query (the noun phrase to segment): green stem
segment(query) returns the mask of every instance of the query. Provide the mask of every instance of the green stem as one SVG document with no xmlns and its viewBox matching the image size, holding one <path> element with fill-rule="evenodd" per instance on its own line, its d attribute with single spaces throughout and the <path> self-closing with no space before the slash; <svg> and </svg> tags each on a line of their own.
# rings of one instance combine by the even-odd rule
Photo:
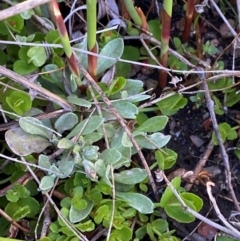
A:
<svg viewBox="0 0 240 241">
<path fill-rule="evenodd" d="M 124 3 L 129 14 L 133 20 L 136 25 L 141 26 L 142 26 L 142 21 L 140 17 L 135 9 L 134 4 L 133 6 L 133 1 L 131 0 L 124 0 Z"/>
<path fill-rule="evenodd" d="M 87 38 L 88 48 L 90 52 L 96 44 L 96 28 L 97 22 L 96 15 L 97 9 L 96 4 L 96 0 L 87 0 Z"/>
</svg>

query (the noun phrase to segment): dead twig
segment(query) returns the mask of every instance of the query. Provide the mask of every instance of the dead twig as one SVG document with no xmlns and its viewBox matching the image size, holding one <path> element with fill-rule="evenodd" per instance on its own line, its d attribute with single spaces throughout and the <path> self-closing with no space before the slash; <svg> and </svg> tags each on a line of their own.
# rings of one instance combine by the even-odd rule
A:
<svg viewBox="0 0 240 241">
<path fill-rule="evenodd" d="M 24 232 L 29 233 L 29 230 L 26 229 L 13 220 L 9 215 L 0 208 L 0 215 L 3 217 L 12 224 Z"/>
<path fill-rule="evenodd" d="M 4 10 L 0 11 L 0 21 L 3 20 L 4 20 L 10 17 L 18 14 L 36 7 L 43 4 L 50 2 L 52 0 L 28 0 L 21 3 L 15 5 Z"/>
<path fill-rule="evenodd" d="M 184 202 L 181 197 L 178 193 L 176 189 L 174 187 L 169 181 L 164 173 L 163 172 L 163 176 L 165 181 L 171 190 L 174 194 L 175 196 L 181 204 L 184 209 L 189 213 L 193 215 L 195 217 L 209 225 L 218 229 L 230 235 L 236 237 L 234 238 L 240 239 L 240 233 L 235 233 L 233 234 L 232 230 L 229 229 L 219 224 L 214 222 L 198 213 L 187 206 Z"/>
<path fill-rule="evenodd" d="M 24 77 L 2 66 L 0 66 L 0 74 L 1 74 L 9 78 L 18 83 L 31 90 L 33 90 L 37 92 L 37 93 L 45 98 L 50 101 L 55 103 L 60 106 L 67 111 L 71 111 L 75 108 L 73 106 L 69 104 L 66 100 L 55 94 L 36 84 L 29 81 Z M 1 16 L 1 11 L 0 14 Z"/>
<path fill-rule="evenodd" d="M 238 235 L 240 235 L 240 232 L 229 223 L 227 221 L 221 213 L 218 207 L 215 199 L 212 194 L 211 187 L 211 186 L 215 186 L 215 184 L 210 181 L 209 180 L 206 184 L 207 190 L 208 195 L 211 202 L 215 211 L 217 216 L 226 227 L 233 232 L 232 234 L 233 236 Z"/>
<path fill-rule="evenodd" d="M 194 176 L 193 174 L 190 179 L 190 183 L 187 183 L 184 188 L 185 188 L 187 192 L 188 191 L 192 188 L 192 186 L 198 175 L 201 171 L 203 167 L 204 167 L 206 162 L 208 159 L 208 158 L 212 152 L 214 146 L 212 142 L 210 142 L 207 147 L 205 152 L 203 156 L 199 161 L 195 168 L 194 172 Z"/>
<path fill-rule="evenodd" d="M 202 80 L 202 84 L 204 91 L 205 89 L 205 94 L 206 104 L 208 108 L 211 118 L 214 131 L 215 131 L 216 137 L 218 141 L 222 157 L 226 171 L 227 175 L 226 176 L 226 182 L 227 182 L 231 197 L 232 197 L 235 207 L 238 211 L 240 211 L 240 207 L 234 191 L 233 188 L 231 181 L 231 174 L 229 162 L 229 157 L 225 149 L 221 135 L 219 129 L 216 117 L 214 110 L 214 103 L 212 99 L 210 94 L 205 76 L 204 71 L 203 72 L 203 77 L 202 75 L 200 76 L 199 74 L 199 78 Z M 198 69 L 202 69 L 203 70 L 201 67 L 198 67 Z"/>
<path fill-rule="evenodd" d="M 146 170 L 150 181 L 150 185 L 152 186 L 153 191 L 155 195 L 156 200 L 160 199 L 159 198 L 157 194 L 157 190 L 156 185 L 153 178 L 147 162 L 142 152 L 134 138 L 131 132 L 126 124 L 124 120 L 119 114 L 107 97 L 103 91 L 100 88 L 91 76 L 83 66 L 79 65 L 80 69 L 87 80 L 96 90 L 102 98 L 103 100 L 109 108 L 109 111 L 116 116 L 117 119 L 126 132 L 126 133 L 136 149 L 139 156 L 145 169 Z"/>
</svg>

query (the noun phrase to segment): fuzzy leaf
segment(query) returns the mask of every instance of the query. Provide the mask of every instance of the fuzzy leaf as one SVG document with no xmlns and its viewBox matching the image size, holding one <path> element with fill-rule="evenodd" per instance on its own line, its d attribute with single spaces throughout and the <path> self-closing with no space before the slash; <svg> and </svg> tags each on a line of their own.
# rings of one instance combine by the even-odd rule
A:
<svg viewBox="0 0 240 241">
<path fill-rule="evenodd" d="M 73 142 L 70 140 L 66 138 L 63 138 L 59 140 L 57 147 L 61 149 L 69 149 L 73 147 Z"/>
<path fill-rule="evenodd" d="M 121 116 L 124 118 L 131 119 L 135 119 L 137 114 L 138 114 L 138 108 L 133 104 L 127 101 L 119 101 L 112 103 L 113 105 Z"/>
<path fill-rule="evenodd" d="M 70 176 L 73 171 L 74 167 L 74 161 L 70 160 L 66 160 L 64 159 L 62 160 L 57 163 L 58 167 L 59 170 L 61 174 L 57 176 L 62 179 L 63 179 Z"/>
<path fill-rule="evenodd" d="M 170 135 L 165 135 L 161 133 L 152 133 L 154 134 L 148 135 L 141 134 L 136 136 L 135 135 L 135 139 L 140 147 L 142 148 L 153 149 L 159 149 L 166 145 L 169 141 L 171 137 Z"/>
<path fill-rule="evenodd" d="M 38 165 L 43 168 L 48 169 L 51 167 L 51 163 L 49 157 L 45 155 L 41 154 L 40 156 L 39 154 L 38 161 Z"/>
<path fill-rule="evenodd" d="M 111 148 L 107 149 L 105 149 L 102 153 L 101 158 L 107 166 L 109 163 L 109 165 L 114 164 L 121 159 L 122 155 L 118 150 Z"/>
<path fill-rule="evenodd" d="M 148 132 L 157 132 L 163 129 L 166 125 L 168 121 L 168 117 L 166 116 L 157 116 L 150 118 L 137 128 L 136 129 L 137 131 Z"/>
<path fill-rule="evenodd" d="M 109 42 L 104 46 L 99 55 L 98 58 L 97 75 L 99 75 L 103 73 L 104 71 L 108 69 L 112 66 L 117 62 L 117 59 L 121 57 L 124 49 L 124 46 L 123 39 L 119 38 L 117 38 Z M 114 59 L 108 59 L 101 57 L 101 55 L 106 56 L 112 57 Z"/>
<path fill-rule="evenodd" d="M 20 128 L 9 129 L 5 134 L 5 139 L 8 145 L 12 151 L 13 152 L 17 155 L 22 156 L 26 156 L 33 153 L 40 153 L 49 146 L 53 145 L 47 140 L 37 135 L 28 134 Z"/>
<path fill-rule="evenodd" d="M 70 222 L 75 223 L 79 222 L 87 217 L 92 210 L 94 204 L 92 204 L 94 203 L 88 200 L 86 200 L 87 202 L 87 207 L 85 209 L 81 210 L 76 210 L 72 205 L 70 209 L 69 216 Z"/>
<path fill-rule="evenodd" d="M 133 193 L 127 192 L 129 193 L 120 192 L 116 192 L 116 197 L 124 201 L 129 205 L 139 211 L 140 213 L 147 214 L 153 213 L 153 210 L 154 206 L 151 200 L 147 197 L 141 194 L 137 193 Z"/>
<path fill-rule="evenodd" d="M 44 176 L 41 180 L 39 187 L 42 191 L 48 191 L 54 186 L 54 182 L 55 178 L 52 176 Z"/>
<path fill-rule="evenodd" d="M 78 122 L 78 118 L 76 114 L 69 112 L 70 113 L 66 113 L 59 117 L 55 123 L 55 128 L 56 128 L 58 132 L 62 134 L 64 131 L 72 129 Z"/>
<path fill-rule="evenodd" d="M 81 135 L 86 135 L 93 132 L 103 123 L 104 119 L 100 116 L 93 116 L 89 118 L 91 119 L 86 119 L 81 122 L 76 126 L 75 127 L 67 136 L 67 138 L 71 138 L 79 134 L 82 129 L 82 131 Z M 87 125 L 86 123 L 87 121 Z"/>
<path fill-rule="evenodd" d="M 75 95 L 71 95 L 67 97 L 68 102 L 75 105 L 80 106 L 87 107 L 85 108 L 90 108 L 92 104 L 90 104 L 92 103 L 84 99 L 80 98 Z"/>
<path fill-rule="evenodd" d="M 123 171 L 119 173 L 115 173 L 114 176 L 114 180 L 117 182 L 130 185 L 132 184 L 136 184 L 142 182 L 147 176 L 147 171 L 140 168 L 131 168 L 133 169 Z"/>
<path fill-rule="evenodd" d="M 19 124 L 22 129 L 26 132 L 30 134 L 37 135 L 41 136 L 48 139 L 50 138 L 50 136 L 46 128 L 44 128 L 43 123 L 39 120 L 37 118 L 31 117 L 21 117 L 19 120 Z"/>
</svg>

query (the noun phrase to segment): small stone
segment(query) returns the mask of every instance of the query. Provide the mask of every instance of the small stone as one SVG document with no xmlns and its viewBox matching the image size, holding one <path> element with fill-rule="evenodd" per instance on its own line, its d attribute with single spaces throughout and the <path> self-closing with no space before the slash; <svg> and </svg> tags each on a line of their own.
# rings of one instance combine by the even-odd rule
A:
<svg viewBox="0 0 240 241">
<path fill-rule="evenodd" d="M 191 135 L 190 138 L 193 144 L 197 147 L 201 147 L 204 143 L 204 141 L 202 139 L 195 135 Z"/>
</svg>

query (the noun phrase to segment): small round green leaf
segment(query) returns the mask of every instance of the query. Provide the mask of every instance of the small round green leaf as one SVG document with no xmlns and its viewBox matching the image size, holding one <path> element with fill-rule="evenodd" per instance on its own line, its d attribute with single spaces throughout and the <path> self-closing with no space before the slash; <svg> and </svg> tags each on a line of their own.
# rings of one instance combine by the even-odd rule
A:
<svg viewBox="0 0 240 241">
<path fill-rule="evenodd" d="M 22 60 L 18 60 L 14 62 L 13 67 L 14 72 L 15 72 L 21 75 L 26 75 L 31 73 L 37 70 L 39 68 L 37 67 L 31 63 L 27 63 L 26 61 Z"/>
<path fill-rule="evenodd" d="M 69 112 L 70 113 L 66 113 L 59 117 L 55 123 L 55 127 L 60 134 L 62 134 L 64 131 L 72 129 L 78 122 L 78 118 L 76 114 Z"/>
<path fill-rule="evenodd" d="M 32 47 L 28 50 L 27 55 L 29 58 L 28 63 L 32 63 L 37 67 L 41 67 L 47 60 L 48 56 L 47 56 L 45 48 L 42 46 L 36 46 Z"/>
<path fill-rule="evenodd" d="M 15 32 L 20 33 L 24 26 L 24 22 L 23 18 L 19 15 L 15 15 L 11 17 L 6 20 L 7 23 L 10 28 Z"/>
<path fill-rule="evenodd" d="M 30 95 L 24 92 L 20 91 L 14 91 L 10 93 L 10 95 L 6 97 L 6 101 L 10 108 L 15 111 L 18 115 L 22 115 L 26 112 L 30 110 L 32 105 L 32 101 Z"/>
</svg>

